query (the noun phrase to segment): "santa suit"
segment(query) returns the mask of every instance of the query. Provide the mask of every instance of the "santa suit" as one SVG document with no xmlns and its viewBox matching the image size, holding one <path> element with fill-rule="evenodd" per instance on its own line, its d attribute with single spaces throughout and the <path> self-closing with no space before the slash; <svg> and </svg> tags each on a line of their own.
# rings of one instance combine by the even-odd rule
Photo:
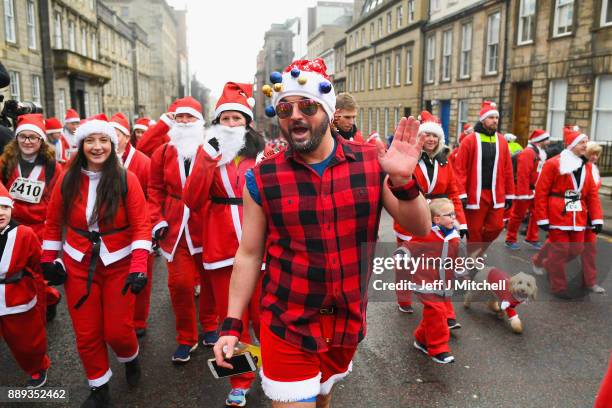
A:
<svg viewBox="0 0 612 408">
<path fill-rule="evenodd" d="M 493 267 L 488 273 L 486 278 L 487 282 L 493 284 L 493 283 L 498 284 L 499 289 L 493 291 L 499 302 L 500 309 L 505 312 L 509 320 L 517 318 L 518 314 L 515 309 L 519 304 L 524 303 L 525 299 L 518 299 L 510 292 L 510 278 L 501 270 Z"/>
<path fill-rule="evenodd" d="M 170 129 L 171 125 L 170 119 L 166 115 L 162 115 L 157 123 L 146 130 L 142 137 L 137 143 L 136 148 L 150 158 L 159 147 L 169 142 L 170 138 L 167 134 Z"/>
<path fill-rule="evenodd" d="M 515 200 L 511 209 L 511 215 L 507 227 L 506 242 L 516 242 L 519 227 L 528 211 L 533 211 L 533 200 L 535 192 L 535 186 L 546 158 L 546 154 L 544 150 L 530 144 L 517 156 L 516 185 Z M 527 233 L 526 240 L 532 242 L 538 241 L 538 228 L 533 214 L 530 218 Z"/>
<path fill-rule="evenodd" d="M 581 261 L 582 265 L 584 286 L 588 288 L 597 284 L 596 249 L 597 236 L 591 228 L 586 228 L 584 238 L 584 249 L 581 255 Z M 596 185 L 597 191 L 601 188 L 602 182 L 598 167 L 594 164 L 592 164 L 592 173 L 593 179 Z M 592 218 L 590 213 L 588 217 Z"/>
<path fill-rule="evenodd" d="M 65 285 L 68 308 L 76 335 L 77 347 L 91 387 L 98 387 L 108 382 L 112 374 L 109 366 L 107 344 L 112 348 L 119 362 L 125 363 L 134 360 L 138 355 L 138 344 L 133 326 L 134 304 L 135 296 L 130 292 L 121 294 L 128 274 L 138 272 L 145 273 L 148 253 L 151 249 L 150 222 L 147 216 L 145 197 L 136 175 L 128 171 L 126 175 L 127 194 L 119 200 L 118 209 L 112 222 L 96 222 L 89 224 L 95 204 L 98 186 L 102 173 L 81 170 L 79 192 L 74 201 L 67 219 L 63 220 L 63 200 L 62 183 L 64 175 L 57 182 L 49 204 L 44 234 L 42 262 L 53 262 L 59 250 L 63 248 L 63 259 L 67 274 Z M 94 265 L 91 256 L 99 247 L 99 255 Z M 66 227 L 65 241 L 62 247 L 62 229 Z"/>
<path fill-rule="evenodd" d="M 459 190 L 459 198 L 467 198 L 466 216 L 469 233 L 469 241 L 476 243 L 485 243 L 482 248 L 483 251 L 499 234 L 503 228 L 503 219 L 505 200 L 514 198 L 514 185 L 512 163 L 507 143 L 501 133 L 491 137 L 496 143 L 482 142 L 480 133 L 476 132 L 465 137 L 459 147 L 459 151 L 456 158 L 456 177 Z M 485 144 L 494 144 L 494 159 L 490 189 L 483 189 L 483 145 Z M 487 135 L 482 135 L 484 139 L 489 139 Z"/>
<path fill-rule="evenodd" d="M 587 217 L 592 225 L 603 224 L 603 215 L 597 185 L 592 174 L 592 165 L 588 163 L 582 165 L 579 180 L 574 172 L 561 174 L 562 155 L 574 154 L 566 150 L 562 154 L 548 160 L 544 164 L 540 177 L 536 186 L 535 199 L 535 217 L 538 225 L 549 225 L 548 247 L 534 257 L 534 265 L 539 266 L 544 266 L 547 270 L 552 291 L 556 293 L 565 291 L 567 287 L 565 272 L 565 264 L 583 251 L 584 233 L 587 226 Z M 566 201 L 565 194 L 572 191 L 576 192 L 577 201 L 571 202 L 571 198 Z"/>
<path fill-rule="evenodd" d="M 57 162 L 63 163 L 68 161 L 71 147 L 70 144 L 62 132 L 61 131 L 59 138 L 53 145 L 55 152 L 55 157 Z"/>
<path fill-rule="evenodd" d="M 11 222 L 0 234 L 0 337 L 3 337 L 20 367 L 31 376 L 49 369 L 50 362 L 47 352 L 47 345 L 44 315 L 40 314 L 36 307 L 38 290 L 36 281 L 42 280 L 40 268 L 40 242 L 31 228 Z"/>
</svg>

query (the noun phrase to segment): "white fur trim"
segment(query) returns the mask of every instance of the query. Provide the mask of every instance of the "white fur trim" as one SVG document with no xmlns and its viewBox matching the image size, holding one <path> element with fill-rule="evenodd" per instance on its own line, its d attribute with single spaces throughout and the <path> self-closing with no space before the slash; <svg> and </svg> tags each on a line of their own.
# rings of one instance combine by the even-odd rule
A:
<svg viewBox="0 0 612 408">
<path fill-rule="evenodd" d="M 109 122 L 112 127 L 121 131 L 125 135 L 129 136 L 130 134 L 130 133 L 127 128 L 116 122 Z"/>
<path fill-rule="evenodd" d="M 443 129 L 440 124 L 433 122 L 429 121 L 431 122 L 425 122 L 420 124 L 419 129 L 419 133 L 421 133 L 425 132 L 434 134 L 438 137 L 440 141 L 444 141 L 444 133 Z M 438 144 L 442 144 L 444 143 L 440 143 Z"/>
<path fill-rule="evenodd" d="M 396 231 L 394 231 L 397 238 L 399 238 L 405 241 L 409 241 L 413 238 L 411 237 L 413 236 L 405 235 Z"/>
<path fill-rule="evenodd" d="M 164 227 L 168 227 L 168 225 L 167 221 L 163 220 L 161 221 L 153 227 L 152 232 L 152 236 L 155 236 L 156 231 Z"/>
<path fill-rule="evenodd" d="M 218 118 L 222 112 L 227 111 L 236 111 L 244 113 L 253 119 L 253 113 L 251 109 L 244 105 L 239 103 L 224 103 L 215 109 L 215 118 Z"/>
<path fill-rule="evenodd" d="M 234 261 L 234 257 L 226 259 L 223 260 L 210 263 L 203 262 L 203 265 L 204 269 L 211 270 L 218 269 L 229 266 L 233 265 Z"/>
<path fill-rule="evenodd" d="M 77 117 L 78 118 L 66 118 L 64 119 L 64 123 L 71 123 L 80 122 L 81 120 L 81 119 Z"/>
<path fill-rule="evenodd" d="M 550 138 L 550 134 L 547 132 L 546 132 L 535 138 L 529 140 L 530 143 L 535 143 L 543 141 L 549 138 Z"/>
<path fill-rule="evenodd" d="M 264 392 L 267 397 L 274 401 L 281 402 L 294 402 L 313 397 L 319 395 L 321 388 L 321 373 L 312 378 L 300 381 L 284 382 L 272 380 L 267 377 L 264 372 L 264 367 L 262 367 L 260 371 L 260 375 L 262 379 L 262 387 Z"/>
<path fill-rule="evenodd" d="M 9 206 L 7 207 L 13 208 L 13 200 L 9 197 L 4 196 L 0 197 L 0 205 Z"/>
<path fill-rule="evenodd" d="M 333 386 L 335 384 L 347 377 L 352 370 L 352 360 L 349 364 L 348 369 L 344 373 L 340 373 L 332 375 L 328 380 L 321 384 L 320 389 L 320 395 L 327 395 L 330 393 Z"/>
<path fill-rule="evenodd" d="M 48 135 L 57 133 L 61 133 L 62 131 L 62 129 L 49 129 L 51 130 L 47 130 L 46 133 Z"/>
<path fill-rule="evenodd" d="M 537 221 L 537 225 L 545 225 L 549 224 L 549 219 L 545 219 L 543 220 L 539 220 Z"/>
<path fill-rule="evenodd" d="M 313 99 L 320 103 L 327 114 L 330 121 L 333 121 L 336 103 L 336 97 L 333 85 L 331 91 L 326 94 L 322 94 L 319 90 L 319 83 L 326 81 L 332 83 L 319 74 L 314 72 L 306 71 L 302 71 L 299 76 L 306 79 L 305 85 L 300 85 L 297 78 L 293 78 L 289 72 L 282 73 L 282 88 L 281 92 L 273 92 L 272 101 L 272 105 L 276 106 L 281 99 L 290 96 L 301 96 Z"/>
<path fill-rule="evenodd" d="M 164 123 L 169 127 L 171 128 L 173 125 L 173 121 L 165 114 L 164 114 L 160 116 L 160 120 Z"/>
<path fill-rule="evenodd" d="M 130 362 L 137 358 L 137 357 L 139 353 L 139 346 L 137 346 L 137 349 L 135 353 L 131 356 L 127 357 L 123 357 L 117 356 L 117 361 L 121 363 L 125 363 Z"/>
<path fill-rule="evenodd" d="M 107 135 L 111 140 L 115 147 L 118 146 L 118 139 L 113 126 L 108 122 L 102 120 L 94 119 L 86 122 L 78 127 L 75 133 L 75 143 L 77 147 L 80 145 L 81 141 L 91 134 L 98 133 Z"/>
<path fill-rule="evenodd" d="M 141 130 L 145 131 L 148 130 L 148 127 L 144 125 L 140 124 L 135 124 L 133 127 L 134 130 Z"/>
<path fill-rule="evenodd" d="M 152 245 L 151 241 L 145 240 L 137 240 L 132 242 L 131 246 L 131 250 L 133 251 L 137 249 L 143 249 L 147 251 L 151 251 Z"/>
<path fill-rule="evenodd" d="M 42 247 L 43 250 L 49 250 L 58 251 L 60 250 L 62 245 L 61 241 L 57 241 L 43 240 Z"/>
<path fill-rule="evenodd" d="M 15 131 L 15 135 L 17 135 L 21 132 L 27 130 L 35 132 L 39 137 L 40 138 L 44 140 L 46 136 L 42 129 L 32 124 L 27 123 L 25 124 L 19 125 Z"/>
<path fill-rule="evenodd" d="M 111 377 L 112 377 L 112 372 L 110 368 L 109 368 L 105 374 L 101 377 L 94 379 L 88 379 L 89 386 L 92 387 L 99 387 L 109 382 Z"/>
<path fill-rule="evenodd" d="M 481 122 L 487 118 L 491 116 L 500 116 L 499 113 L 496 109 L 493 109 L 488 111 L 481 116 L 480 115 L 480 120 Z"/>
<path fill-rule="evenodd" d="M 591 224 L 594 225 L 603 225 L 604 223 L 603 219 L 594 219 L 596 220 L 591 220 Z"/>
<path fill-rule="evenodd" d="M 586 138 L 588 138 L 589 137 L 585 134 L 581 134 L 575 138 L 566 148 L 567 150 L 571 150 L 573 148 L 579 143 Z"/>
<path fill-rule="evenodd" d="M 559 169 L 561 175 L 569 174 L 581 167 L 583 163 L 582 159 L 575 155 L 569 148 L 564 149 L 560 154 Z"/>
<path fill-rule="evenodd" d="M 177 107 L 175 111 L 175 114 L 189 114 L 195 117 L 200 120 L 204 120 L 201 112 L 200 112 L 193 108 L 189 107 Z"/>
</svg>

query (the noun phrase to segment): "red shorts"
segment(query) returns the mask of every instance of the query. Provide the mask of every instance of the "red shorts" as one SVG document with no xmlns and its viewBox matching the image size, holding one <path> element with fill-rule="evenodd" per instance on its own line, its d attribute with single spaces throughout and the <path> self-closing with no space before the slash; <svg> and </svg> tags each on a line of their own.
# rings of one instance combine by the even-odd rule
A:
<svg viewBox="0 0 612 408">
<path fill-rule="evenodd" d="M 305 400 L 316 396 L 329 394 L 333 385 L 348 375 L 352 368 L 352 360 L 357 348 L 334 347 L 325 352 L 308 352 L 282 339 L 273 333 L 266 324 L 261 324 L 260 337 L 262 356 L 262 367 L 261 371 L 262 387 L 267 397 L 274 401 L 287 402 L 293 402 Z"/>
</svg>

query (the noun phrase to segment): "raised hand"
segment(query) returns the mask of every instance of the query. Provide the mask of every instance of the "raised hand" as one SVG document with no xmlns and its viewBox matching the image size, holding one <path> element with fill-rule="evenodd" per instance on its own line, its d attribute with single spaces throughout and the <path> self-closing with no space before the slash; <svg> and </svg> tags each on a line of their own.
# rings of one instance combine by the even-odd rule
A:
<svg viewBox="0 0 612 408">
<path fill-rule="evenodd" d="M 378 152 L 378 160 L 383 170 L 389 175 L 391 182 L 394 186 L 399 186 L 408 183 L 421 156 L 422 147 L 425 139 L 419 135 L 419 131 L 420 122 L 412 117 L 401 119 L 395 131 L 393 141 L 387 150 L 384 144 L 381 140 L 376 140 L 376 144 Z"/>
</svg>

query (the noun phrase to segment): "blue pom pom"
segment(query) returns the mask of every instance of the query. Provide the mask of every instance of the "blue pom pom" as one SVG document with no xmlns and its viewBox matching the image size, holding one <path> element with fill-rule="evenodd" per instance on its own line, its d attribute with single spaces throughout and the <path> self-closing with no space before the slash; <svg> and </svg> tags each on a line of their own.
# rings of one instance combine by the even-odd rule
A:
<svg viewBox="0 0 612 408">
<path fill-rule="evenodd" d="M 330 82 L 324 81 L 326 82 L 321 82 L 319 85 L 319 91 L 323 94 L 327 94 L 332 90 L 332 86 Z"/>
<path fill-rule="evenodd" d="M 298 68 L 293 68 L 291 71 L 291 76 L 294 78 L 300 77 L 299 76 L 301 72 Z"/>
<path fill-rule="evenodd" d="M 280 72 L 276 71 L 275 71 L 270 74 L 270 80 L 273 84 L 282 82 L 282 75 Z"/>
<path fill-rule="evenodd" d="M 265 108 L 265 115 L 270 118 L 274 117 L 276 115 L 275 108 L 271 105 L 270 105 Z"/>
</svg>

